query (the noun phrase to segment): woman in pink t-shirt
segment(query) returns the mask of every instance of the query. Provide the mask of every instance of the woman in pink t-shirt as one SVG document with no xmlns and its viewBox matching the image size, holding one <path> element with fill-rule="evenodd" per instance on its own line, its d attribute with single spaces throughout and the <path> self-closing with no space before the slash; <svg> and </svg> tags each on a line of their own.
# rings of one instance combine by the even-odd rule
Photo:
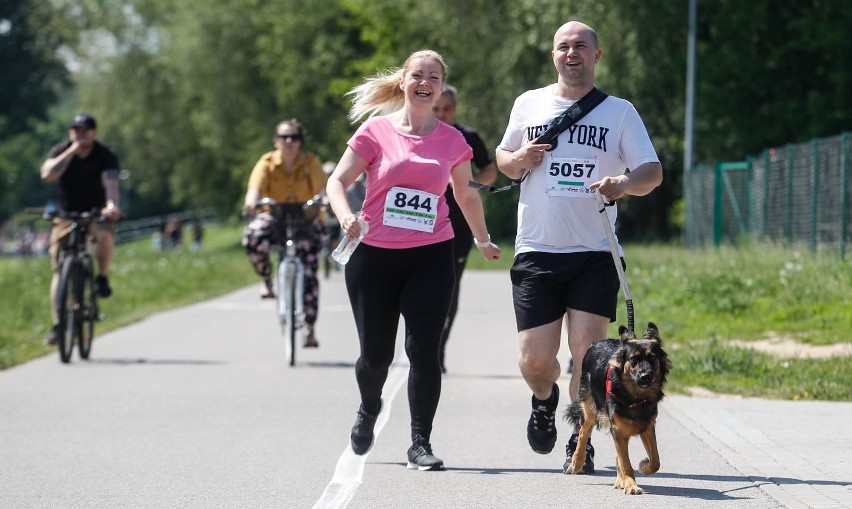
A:
<svg viewBox="0 0 852 509">
<path fill-rule="evenodd" d="M 355 454 L 367 454 L 374 441 L 373 428 L 382 406 L 381 393 L 394 355 L 396 334 L 400 314 L 406 322 L 405 350 L 411 364 L 408 387 L 412 444 L 408 452 L 408 467 L 420 470 L 442 470 L 443 462 L 433 454 L 430 442 L 432 424 L 440 396 L 441 375 L 438 351 L 443 325 L 449 308 L 454 281 L 453 232 L 443 194 L 448 181 L 476 239 L 476 246 L 487 261 L 500 258 L 500 249 L 490 241 L 479 195 L 467 185 L 472 176 L 470 164 L 471 150 L 458 130 L 437 120 L 432 108 L 441 95 L 447 69 L 441 55 L 429 49 L 413 53 L 400 68 L 367 80 L 349 93 L 354 97 L 349 116 L 353 122 L 370 116 L 357 130 L 327 184 L 327 195 L 347 237 L 356 238 L 361 234 L 358 219 L 347 203 L 345 190 L 365 171 L 367 178 L 367 194 L 361 211 L 369 230 L 345 267 L 345 278 L 360 340 L 360 356 L 356 363 L 356 374 L 362 401 L 349 439 Z"/>
</svg>

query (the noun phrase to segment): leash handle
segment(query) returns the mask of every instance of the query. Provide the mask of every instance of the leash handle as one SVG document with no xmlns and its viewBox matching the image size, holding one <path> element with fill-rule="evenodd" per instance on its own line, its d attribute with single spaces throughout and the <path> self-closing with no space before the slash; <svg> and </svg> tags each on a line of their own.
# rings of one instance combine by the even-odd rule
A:
<svg viewBox="0 0 852 509">
<path fill-rule="evenodd" d="M 607 204 L 604 199 L 599 190 L 595 188 L 594 195 L 598 206 L 601 219 L 606 233 L 614 263 L 625 298 L 627 308 L 628 328 L 631 332 L 635 332 L 634 325 L 634 312 L 632 298 L 629 289 L 624 271 L 618 251 L 613 232 L 606 208 Z"/>
</svg>

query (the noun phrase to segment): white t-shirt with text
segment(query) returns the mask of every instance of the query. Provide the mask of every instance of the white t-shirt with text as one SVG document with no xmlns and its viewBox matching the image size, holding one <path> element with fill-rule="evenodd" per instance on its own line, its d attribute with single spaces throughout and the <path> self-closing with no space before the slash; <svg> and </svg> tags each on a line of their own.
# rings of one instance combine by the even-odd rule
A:
<svg viewBox="0 0 852 509">
<path fill-rule="evenodd" d="M 629 101 L 609 95 L 605 100 L 578 122 L 559 135 L 556 149 L 546 152 L 542 163 L 535 167 L 521 185 L 518 213 L 518 225 L 515 249 L 516 254 L 533 251 L 560 253 L 591 251 L 609 251 L 609 245 L 594 195 L 589 192 L 588 185 L 605 177 L 620 175 L 643 164 L 659 161 L 646 129 L 637 111 Z M 565 102 L 553 94 L 553 85 L 526 92 L 517 98 L 513 106 L 507 129 L 497 149 L 512 152 L 544 132 L 553 120 L 576 101 Z M 606 207 L 613 231 L 617 215 L 616 206 Z"/>
</svg>

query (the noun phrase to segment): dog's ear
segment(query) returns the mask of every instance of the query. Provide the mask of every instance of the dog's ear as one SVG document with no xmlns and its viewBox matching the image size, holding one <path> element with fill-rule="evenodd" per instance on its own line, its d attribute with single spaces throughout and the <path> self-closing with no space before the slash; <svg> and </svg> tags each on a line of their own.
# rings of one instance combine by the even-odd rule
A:
<svg viewBox="0 0 852 509">
<path fill-rule="evenodd" d="M 623 336 L 626 331 L 627 331 L 627 327 L 623 325 L 620 325 L 618 329 L 619 337 Z"/>
<path fill-rule="evenodd" d="M 662 341 L 657 326 L 653 322 L 649 322 L 648 326 L 643 335 L 644 340 L 645 339 L 655 340 L 661 343 L 662 345 Z"/>
<path fill-rule="evenodd" d="M 627 343 L 626 334 L 621 336 L 621 341 L 617 348 L 613 353 L 608 362 L 608 364 L 615 372 L 621 372 L 627 360 Z"/>
<path fill-rule="evenodd" d="M 619 335 L 621 342 L 625 342 L 631 340 L 636 340 L 634 332 L 623 325 L 619 326 L 619 327 Z"/>
</svg>

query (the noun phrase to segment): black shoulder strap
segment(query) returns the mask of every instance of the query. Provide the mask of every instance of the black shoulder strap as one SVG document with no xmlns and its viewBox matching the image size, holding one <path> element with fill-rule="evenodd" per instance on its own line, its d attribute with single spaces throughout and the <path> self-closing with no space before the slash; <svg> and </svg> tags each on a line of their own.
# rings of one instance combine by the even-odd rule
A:
<svg viewBox="0 0 852 509">
<path fill-rule="evenodd" d="M 608 95 L 595 87 L 588 93 L 558 116 L 551 124 L 546 131 L 539 136 L 536 140 L 536 144 L 553 144 L 561 133 L 569 127 L 581 119 L 601 103 Z"/>
<path fill-rule="evenodd" d="M 544 133 L 541 134 L 535 141 L 536 144 L 551 144 L 551 150 L 556 148 L 558 136 L 565 130 L 585 116 L 609 96 L 595 87 L 592 90 L 568 108 L 555 119 Z M 481 184 L 471 180 L 469 183 L 469 187 L 492 193 L 497 193 L 506 191 L 520 184 L 529 174 L 531 170 L 529 170 L 519 179 L 513 179 L 509 185 L 499 188 L 493 186 Z"/>
</svg>

